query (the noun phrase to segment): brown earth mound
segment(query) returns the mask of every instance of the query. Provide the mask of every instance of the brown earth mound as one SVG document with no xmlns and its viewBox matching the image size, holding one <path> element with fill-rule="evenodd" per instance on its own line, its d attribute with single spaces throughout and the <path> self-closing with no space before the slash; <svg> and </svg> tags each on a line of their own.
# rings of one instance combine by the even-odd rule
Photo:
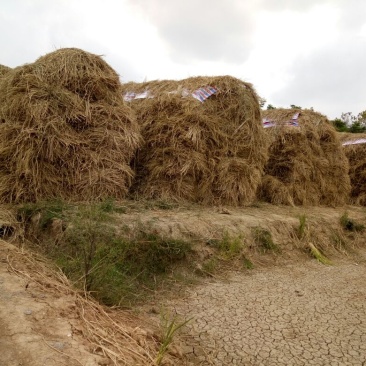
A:
<svg viewBox="0 0 366 366">
<path fill-rule="evenodd" d="M 258 99 L 252 85 L 229 76 L 220 77 L 194 77 L 178 81 L 153 81 L 139 84 L 133 83 L 123 84 L 124 96 L 131 99 L 131 106 L 136 112 L 145 142 L 138 154 L 136 160 L 137 177 L 134 187 L 134 196 L 149 199 L 164 199 L 215 204 L 245 205 L 253 201 L 259 184 L 267 157 L 266 141 L 261 123 Z M 193 94 L 203 96 L 201 101 L 195 98 Z"/>
<path fill-rule="evenodd" d="M 139 127 L 131 110 L 122 99 L 122 90 L 117 73 L 100 57 L 78 49 L 61 49 L 39 58 L 36 62 L 16 68 L 6 73 L 0 82 L 0 121 L 0 133 L 2 137 L 0 144 L 0 202 L 21 202 L 57 198 L 76 201 L 85 200 L 97 200 L 108 197 L 123 198 L 127 195 L 134 174 L 130 166 L 131 159 L 140 143 Z"/>
<path fill-rule="evenodd" d="M 263 111 L 264 124 L 274 125 L 265 129 L 267 138 L 270 144 L 269 153 L 269 159 L 265 169 L 265 175 L 259 191 L 259 198 L 274 204 L 299 205 L 325 205 L 336 206 L 345 204 L 349 199 L 350 183 L 348 175 L 348 162 L 336 132 L 325 116 L 311 110 L 281 109 Z"/>
</svg>

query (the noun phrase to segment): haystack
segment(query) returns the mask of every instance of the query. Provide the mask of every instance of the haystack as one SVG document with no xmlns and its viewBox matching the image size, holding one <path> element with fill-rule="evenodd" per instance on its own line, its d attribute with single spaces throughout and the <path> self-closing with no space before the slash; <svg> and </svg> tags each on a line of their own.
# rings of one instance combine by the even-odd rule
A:
<svg viewBox="0 0 366 366">
<path fill-rule="evenodd" d="M 127 195 L 133 176 L 130 162 L 140 142 L 139 128 L 132 111 L 123 101 L 121 87 L 117 73 L 100 57 L 78 49 L 61 49 L 40 58 L 34 63 L 18 67 L 8 72 L 0 82 L 0 133 L 2 137 L 0 144 L 0 202 L 21 202 L 57 198 L 75 201 L 84 200 L 96 200 L 108 197 L 123 198 Z"/>
<path fill-rule="evenodd" d="M 351 203 L 358 204 L 366 206 L 366 133 L 338 133 L 343 146 L 346 155 L 348 159 L 350 168 L 349 173 L 351 184 Z"/>
<path fill-rule="evenodd" d="M 11 68 L 4 65 L 1 65 L 0 63 L 0 78 L 11 70 Z"/>
<path fill-rule="evenodd" d="M 260 181 L 266 159 L 266 141 L 261 123 L 258 99 L 252 85 L 229 76 L 220 77 L 194 77 L 178 81 L 167 80 L 141 83 L 128 83 L 123 85 L 124 96 L 130 100 L 131 107 L 136 111 L 145 143 L 139 151 L 136 160 L 137 178 L 134 185 L 134 196 L 147 199 L 161 199 L 216 204 L 245 205 L 255 200 L 256 189 Z"/>
<path fill-rule="evenodd" d="M 334 127 L 330 123 L 325 116 L 311 110 L 281 109 L 262 111 L 266 134 L 269 144 L 269 159 L 265 169 L 265 174 L 258 193 L 259 198 L 274 204 L 297 205 L 323 205 L 336 206 L 346 204 L 350 191 L 350 183 L 348 175 L 348 162 Z"/>
</svg>

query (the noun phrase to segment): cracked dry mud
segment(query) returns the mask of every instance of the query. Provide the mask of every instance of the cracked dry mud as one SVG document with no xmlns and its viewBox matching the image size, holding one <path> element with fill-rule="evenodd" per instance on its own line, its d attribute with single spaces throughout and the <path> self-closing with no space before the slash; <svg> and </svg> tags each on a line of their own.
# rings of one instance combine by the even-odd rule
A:
<svg viewBox="0 0 366 366">
<path fill-rule="evenodd" d="M 233 274 L 228 281 L 212 281 L 189 292 L 185 298 L 168 302 L 164 305 L 184 318 L 194 317 L 185 328 L 186 344 L 184 349 L 188 354 L 193 365 L 351 365 L 366 365 L 366 267 L 365 263 L 366 251 L 356 262 L 350 259 L 332 266 L 325 266 L 315 261 L 308 261 L 281 267 L 256 270 L 249 274 Z"/>
</svg>

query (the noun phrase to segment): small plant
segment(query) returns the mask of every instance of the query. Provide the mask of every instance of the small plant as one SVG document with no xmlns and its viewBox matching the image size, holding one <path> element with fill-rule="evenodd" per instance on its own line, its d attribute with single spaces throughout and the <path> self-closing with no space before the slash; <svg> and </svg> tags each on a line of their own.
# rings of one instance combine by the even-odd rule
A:
<svg viewBox="0 0 366 366">
<path fill-rule="evenodd" d="M 208 261 L 203 262 L 202 267 L 202 272 L 206 274 L 210 274 L 214 273 L 218 265 L 218 260 L 214 257 L 207 260 Z"/>
<path fill-rule="evenodd" d="M 228 234 L 228 232 L 225 232 L 220 240 L 212 239 L 210 240 L 206 243 L 214 247 L 219 250 L 219 252 L 223 255 L 224 259 L 232 259 L 239 255 L 243 247 L 243 237 L 241 236 L 235 236 L 233 237 Z"/>
<path fill-rule="evenodd" d="M 99 209 L 104 212 L 109 213 L 115 212 L 120 213 L 126 213 L 126 207 L 120 206 L 118 206 L 113 198 L 107 198 L 107 199 L 100 203 L 99 205 Z"/>
<path fill-rule="evenodd" d="M 259 245 L 264 251 L 278 251 L 278 247 L 273 241 L 271 233 L 267 230 L 261 227 L 257 227 L 253 228 L 253 234 L 255 243 Z"/>
<path fill-rule="evenodd" d="M 340 223 L 343 229 L 348 231 L 355 232 L 361 232 L 365 230 L 365 226 L 356 222 L 356 221 L 350 218 L 349 217 L 347 212 L 346 212 L 341 216 L 340 221 Z"/>
<path fill-rule="evenodd" d="M 157 365 L 161 365 L 164 357 L 169 347 L 173 340 L 174 335 L 183 327 L 190 321 L 193 319 L 191 318 L 186 320 L 182 322 L 178 322 L 177 315 L 172 318 L 165 316 L 167 315 L 162 315 L 161 322 L 164 332 L 159 350 L 155 362 Z"/>
<path fill-rule="evenodd" d="M 347 249 L 347 243 L 345 238 L 340 235 L 340 234 L 335 232 L 335 233 L 332 234 L 331 238 L 336 248 L 336 249 L 344 251 Z"/>
<path fill-rule="evenodd" d="M 254 264 L 248 259 L 249 258 L 243 257 L 242 261 L 243 265 L 246 269 L 252 269 L 254 268 Z"/>
<path fill-rule="evenodd" d="M 317 259 L 320 263 L 327 265 L 331 265 L 332 263 L 329 259 L 316 248 L 314 244 L 310 243 L 309 242 L 310 251 L 313 257 Z"/>
<path fill-rule="evenodd" d="M 299 225 L 297 231 L 297 235 L 300 240 L 303 239 L 306 233 L 307 225 L 307 218 L 305 214 L 299 216 Z"/>
</svg>

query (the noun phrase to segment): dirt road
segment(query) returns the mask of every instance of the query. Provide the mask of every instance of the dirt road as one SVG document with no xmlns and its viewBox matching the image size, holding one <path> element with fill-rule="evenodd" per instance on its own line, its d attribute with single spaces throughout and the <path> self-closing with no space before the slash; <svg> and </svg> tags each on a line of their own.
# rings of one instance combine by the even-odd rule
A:
<svg viewBox="0 0 366 366">
<path fill-rule="evenodd" d="M 254 271 L 250 274 L 235 274 L 227 281 L 215 280 L 188 293 L 186 297 L 178 301 L 168 302 L 166 306 L 185 318 L 194 317 L 186 327 L 187 343 L 185 350 L 197 364 L 208 365 L 366 365 L 366 252 L 356 260 L 344 260 L 332 266 L 325 266 L 314 260 L 275 268 Z"/>
</svg>

